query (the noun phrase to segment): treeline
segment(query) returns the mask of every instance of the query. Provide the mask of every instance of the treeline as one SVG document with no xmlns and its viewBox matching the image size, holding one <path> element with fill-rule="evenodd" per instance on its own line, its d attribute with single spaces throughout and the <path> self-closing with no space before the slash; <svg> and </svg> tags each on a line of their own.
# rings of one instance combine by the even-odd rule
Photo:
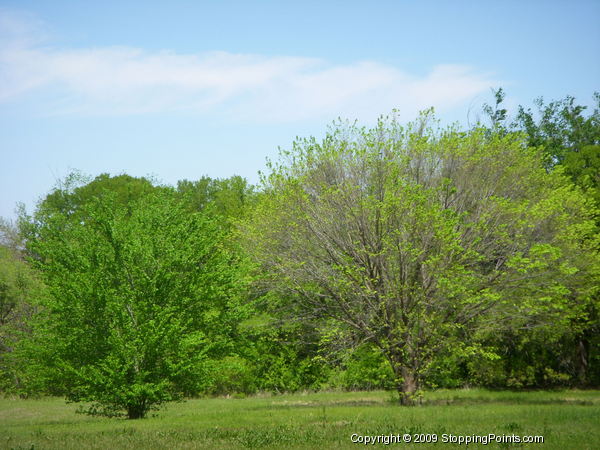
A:
<svg viewBox="0 0 600 450">
<path fill-rule="evenodd" d="M 397 389 L 403 404 L 414 404 L 423 388 L 478 386 L 498 388 L 543 388 L 600 385 L 599 316 L 600 95 L 592 113 L 569 98 L 547 104 L 538 99 L 536 112 L 522 107 L 511 121 L 503 107 L 504 93 L 498 90 L 495 104 L 484 107 L 485 122 L 466 130 L 439 127 L 430 111 L 404 127 L 391 115 L 370 129 L 342 122 L 336 123 L 323 141 L 300 139 L 271 166 L 258 187 L 241 178 L 184 180 L 171 187 L 128 175 L 88 177 L 74 172 L 40 201 L 31 216 L 22 210 L 16 225 L 3 222 L 0 249 L 0 389 L 9 395 L 60 395 L 84 405 L 87 413 L 140 418 L 163 403 L 190 396 L 294 391 L 306 389 Z"/>
</svg>

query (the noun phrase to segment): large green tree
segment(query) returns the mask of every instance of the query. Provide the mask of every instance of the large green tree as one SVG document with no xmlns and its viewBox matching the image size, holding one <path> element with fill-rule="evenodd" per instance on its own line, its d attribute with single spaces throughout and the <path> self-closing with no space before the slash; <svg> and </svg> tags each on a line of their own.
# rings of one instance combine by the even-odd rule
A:
<svg viewBox="0 0 600 450">
<path fill-rule="evenodd" d="M 208 214 L 191 212 L 170 193 L 164 190 L 155 190 L 121 201 L 119 192 L 103 190 L 79 203 L 75 209 L 44 209 L 29 223 L 27 247 L 52 294 L 44 306 L 48 315 L 44 328 L 43 346 L 51 346 L 52 361 L 48 361 L 70 400 L 91 404 L 86 411 L 107 415 L 125 415 L 132 419 L 144 417 L 148 411 L 165 402 L 178 399 L 184 394 L 197 392 L 201 384 L 205 360 L 224 355 L 232 348 L 231 335 L 237 323 L 235 301 L 241 285 L 238 261 L 224 245 L 224 230 L 218 220 Z M 47 347 L 39 354 L 49 354 Z"/>
<path fill-rule="evenodd" d="M 378 347 L 391 365 L 402 404 L 411 404 L 432 362 L 440 353 L 452 351 L 476 352 L 469 337 L 480 331 L 507 327 L 529 327 L 552 321 L 558 324 L 571 314 L 570 292 L 586 289 L 583 272 L 589 254 L 581 246 L 583 236 L 592 234 L 594 223 L 588 220 L 585 198 L 558 172 L 548 174 L 543 168 L 537 151 L 526 149 L 518 136 L 477 129 L 466 132 L 429 128 L 427 115 L 404 129 L 393 119 L 381 120 L 373 130 L 338 124 L 321 143 L 312 138 L 298 140 L 264 180 L 264 194 L 244 229 L 248 250 L 266 273 L 261 282 L 296 300 L 307 318 L 329 318 L 353 331 L 355 336 Z"/>
</svg>

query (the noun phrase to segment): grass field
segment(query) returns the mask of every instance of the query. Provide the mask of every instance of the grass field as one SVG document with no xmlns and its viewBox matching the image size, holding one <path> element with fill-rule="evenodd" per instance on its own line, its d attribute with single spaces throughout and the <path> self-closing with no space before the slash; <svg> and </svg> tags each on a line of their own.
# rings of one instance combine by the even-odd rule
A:
<svg viewBox="0 0 600 450">
<path fill-rule="evenodd" d="M 387 435 L 410 434 L 413 440 L 420 434 L 437 435 L 438 443 L 406 444 L 393 444 L 388 447 L 423 448 L 460 447 L 456 444 L 442 444 L 443 435 L 543 435 L 544 444 L 492 443 L 488 445 L 472 444 L 468 448 L 533 448 L 600 449 L 600 391 L 576 391 L 496 392 L 481 390 L 443 390 L 426 393 L 423 406 L 407 408 L 392 403 L 390 394 L 382 392 L 320 393 L 253 397 L 242 399 L 197 399 L 169 405 L 155 416 L 135 421 L 91 417 L 75 413 L 76 407 L 56 398 L 34 400 L 0 399 L 0 448 L 30 449 L 207 448 L 223 449 L 236 448 L 353 448 L 366 446 L 352 443 L 351 437 Z M 386 447 L 382 443 L 374 447 Z"/>
</svg>

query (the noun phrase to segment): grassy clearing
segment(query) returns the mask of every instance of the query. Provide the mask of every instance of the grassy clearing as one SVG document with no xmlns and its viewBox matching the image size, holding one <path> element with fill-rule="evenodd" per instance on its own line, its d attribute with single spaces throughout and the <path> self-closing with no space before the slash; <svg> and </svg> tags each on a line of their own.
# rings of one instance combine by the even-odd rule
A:
<svg viewBox="0 0 600 450">
<path fill-rule="evenodd" d="M 37 400 L 0 399 L 0 448 L 30 449 L 179 448 L 347 448 L 357 446 L 350 441 L 351 434 L 371 435 L 433 433 L 441 440 L 442 434 L 466 435 L 494 433 L 498 435 L 543 435 L 545 444 L 492 444 L 484 448 L 530 448 L 593 449 L 600 448 L 600 391 L 496 392 L 481 390 L 450 390 L 426 393 L 423 406 L 411 408 L 399 407 L 391 401 L 390 394 L 382 392 L 320 393 L 254 397 L 243 399 L 198 399 L 170 405 L 155 416 L 143 420 L 105 419 L 75 414 L 76 407 L 56 398 Z M 442 448 L 450 444 L 397 444 L 406 448 Z"/>
</svg>

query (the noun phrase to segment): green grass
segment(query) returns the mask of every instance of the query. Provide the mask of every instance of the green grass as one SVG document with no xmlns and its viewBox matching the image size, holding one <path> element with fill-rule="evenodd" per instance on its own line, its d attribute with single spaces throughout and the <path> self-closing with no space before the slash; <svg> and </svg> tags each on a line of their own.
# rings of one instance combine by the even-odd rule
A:
<svg viewBox="0 0 600 450">
<path fill-rule="evenodd" d="M 443 390 L 425 393 L 423 406 L 401 407 L 391 401 L 391 395 L 383 392 L 321 393 L 252 397 L 244 399 L 198 399 L 169 405 L 155 416 L 135 421 L 91 417 L 75 413 L 76 407 L 56 398 L 34 400 L 0 399 L 0 448 L 30 449 L 207 448 L 223 449 L 232 448 L 344 448 L 357 447 L 350 440 L 351 434 L 374 435 L 429 433 L 442 438 L 442 434 L 465 435 L 485 435 L 492 433 L 499 435 L 543 435 L 545 444 L 514 444 L 470 445 L 469 448 L 527 448 L 600 449 L 600 391 L 575 391 L 497 392 L 476 389 L 472 390 Z M 451 444 L 397 444 L 390 447 L 417 448 L 445 448 Z"/>
</svg>

